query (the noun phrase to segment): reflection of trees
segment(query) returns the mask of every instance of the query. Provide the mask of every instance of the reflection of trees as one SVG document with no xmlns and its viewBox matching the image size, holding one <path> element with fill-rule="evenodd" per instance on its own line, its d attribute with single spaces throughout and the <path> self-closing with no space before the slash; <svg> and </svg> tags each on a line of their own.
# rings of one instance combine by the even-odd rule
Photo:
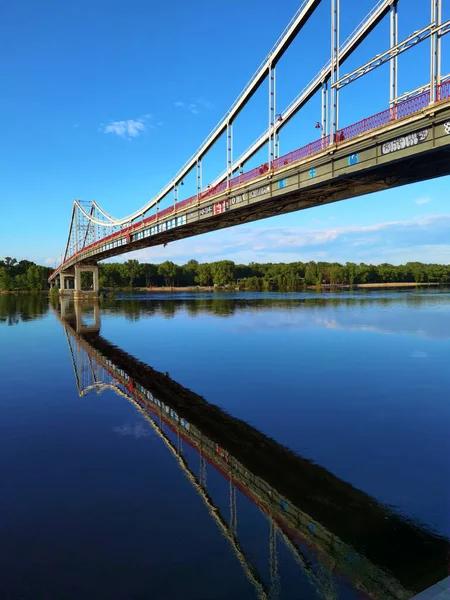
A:
<svg viewBox="0 0 450 600">
<path fill-rule="evenodd" d="M 134 298 L 126 298 L 113 301 L 104 301 L 103 309 L 122 312 L 129 320 L 137 320 L 142 316 L 162 315 L 167 318 L 172 318 L 178 311 L 183 311 L 193 317 L 199 314 L 211 314 L 225 317 L 248 310 L 255 312 L 260 311 L 283 309 L 310 310 L 319 310 L 331 307 L 336 308 L 360 308 L 379 307 L 386 308 L 393 305 L 405 303 L 408 308 L 423 306 L 430 303 L 430 293 L 412 294 L 408 292 L 391 292 L 389 296 L 381 292 L 367 292 L 366 296 L 358 292 L 353 295 L 340 296 L 333 292 L 323 292 L 320 296 L 306 297 L 299 296 L 295 298 L 279 296 L 271 296 L 247 297 L 221 294 L 209 296 L 200 295 L 195 297 L 182 298 L 175 296 L 153 299 L 136 294 Z M 448 303 L 448 295 L 434 292 L 432 300 L 434 304 Z"/>
<path fill-rule="evenodd" d="M 40 318 L 46 314 L 48 310 L 48 302 L 46 296 L 42 294 L 2 294 L 0 297 L 0 322 L 5 322 L 9 325 L 15 325 L 22 321 L 25 322 Z"/>
</svg>

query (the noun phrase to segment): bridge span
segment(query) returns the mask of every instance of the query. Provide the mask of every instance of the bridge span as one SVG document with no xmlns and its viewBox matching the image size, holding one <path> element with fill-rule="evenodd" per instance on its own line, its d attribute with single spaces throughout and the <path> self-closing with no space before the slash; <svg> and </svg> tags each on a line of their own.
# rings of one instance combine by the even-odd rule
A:
<svg viewBox="0 0 450 600">
<path fill-rule="evenodd" d="M 282 113 L 276 113 L 276 64 L 322 0 L 305 0 L 259 69 L 224 117 L 193 156 L 165 187 L 141 209 L 121 219 L 111 217 L 93 201 L 86 204 L 75 199 L 65 252 L 60 265 L 50 276 L 49 282 L 59 279 L 63 289 L 65 277 L 75 277 L 75 291 L 81 291 L 81 270 L 92 270 L 94 274 L 94 291 L 98 289 L 97 261 L 125 253 L 272 216 L 301 210 L 366 194 L 450 174 L 450 75 L 441 75 L 441 40 L 450 30 L 450 21 L 442 22 L 442 0 L 431 0 L 431 22 L 399 43 L 397 31 L 397 10 L 402 0 L 378 0 L 367 16 L 343 44 L 339 44 L 339 0 L 331 0 L 331 59 Z M 387 62 L 390 70 L 389 105 L 384 111 L 339 129 L 339 90 Z M 233 157 L 233 121 L 265 78 L 269 83 L 268 128 L 238 159 Z M 323 119 L 316 125 L 322 132 L 321 138 L 279 157 L 279 135 L 285 124 L 320 90 Z M 415 90 L 399 94 L 397 83 L 399 55 L 427 39 L 430 43 L 430 80 Z M 339 68 L 388 13 L 391 33 L 390 48 L 341 78 Z M 202 183 L 202 160 L 211 146 L 226 131 L 226 170 L 205 188 Z M 195 169 L 198 193 L 187 199 L 179 199 L 179 190 L 185 176 Z M 264 144 L 268 147 L 268 161 L 246 173 L 245 165 Z M 160 205 L 168 203 L 168 207 L 160 210 Z"/>
</svg>

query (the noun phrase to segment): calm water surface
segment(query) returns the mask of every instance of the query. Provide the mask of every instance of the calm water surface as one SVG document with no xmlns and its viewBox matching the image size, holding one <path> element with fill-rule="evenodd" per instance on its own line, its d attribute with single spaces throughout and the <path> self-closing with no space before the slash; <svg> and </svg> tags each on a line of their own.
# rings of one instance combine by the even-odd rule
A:
<svg viewBox="0 0 450 600">
<path fill-rule="evenodd" d="M 96 305 L 50 304 L 40 296 L 0 296 L 0 598 L 17 600 L 126 599 L 368 598 L 405 599 L 448 575 L 450 482 L 450 289 L 427 291 L 278 294 L 232 294 L 125 296 Z"/>
</svg>

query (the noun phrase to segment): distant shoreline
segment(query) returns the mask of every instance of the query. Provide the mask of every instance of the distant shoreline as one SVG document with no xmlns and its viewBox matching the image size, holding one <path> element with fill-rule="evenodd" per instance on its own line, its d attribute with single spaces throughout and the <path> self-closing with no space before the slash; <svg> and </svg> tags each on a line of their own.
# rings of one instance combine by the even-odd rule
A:
<svg viewBox="0 0 450 600">
<path fill-rule="evenodd" d="M 218 291 L 225 292 L 248 292 L 271 293 L 273 292 L 269 290 L 245 290 L 238 287 L 226 286 L 192 286 L 168 287 L 164 286 L 162 287 L 144 287 L 122 288 L 107 288 L 101 291 L 101 293 L 131 293 L 135 292 L 158 293 L 177 293 L 181 292 L 202 293 Z M 273 293 L 291 293 L 296 291 L 311 290 L 323 290 L 330 291 L 358 289 L 378 289 L 428 287 L 448 287 L 448 284 L 433 282 L 413 283 L 415 282 L 395 282 L 393 283 L 367 283 L 348 285 L 350 284 L 323 284 L 319 286 L 306 286 L 297 290 L 290 290 L 282 292 L 278 291 Z M 0 295 L 16 295 L 49 293 L 49 290 L 34 291 L 18 290 L 0 290 Z"/>
<path fill-rule="evenodd" d="M 194 292 L 235 291 L 248 292 L 272 293 L 270 290 L 263 291 L 259 290 L 245 290 L 238 287 L 226 286 L 192 286 L 168 287 L 165 286 L 161 287 L 141 287 L 131 288 L 129 291 L 133 292 L 161 293 Z M 416 287 L 428 287 L 432 286 L 445 287 L 449 287 L 445 284 L 435 282 L 429 283 L 400 282 L 396 283 L 373 283 L 355 284 L 351 285 L 347 284 L 339 284 L 335 285 L 327 284 L 323 284 L 319 286 L 306 286 L 294 291 L 302 291 L 302 289 L 313 290 L 337 290 L 344 289 L 375 288 Z M 288 292 L 284 292 L 277 291 L 273 293 L 286 293 Z M 107 291 L 115 292 L 112 289 Z M 118 291 L 128 291 L 123 289 Z"/>
<path fill-rule="evenodd" d="M 441 286 L 445 287 L 448 285 L 436 282 L 417 283 L 413 282 L 392 282 L 390 283 L 367 283 L 348 285 L 350 284 L 337 284 L 339 285 L 324 284 L 318 287 L 322 289 L 337 289 L 344 288 L 342 289 L 363 288 L 382 288 L 405 287 L 418 287 Z M 315 286 L 307 286 L 308 289 L 315 289 Z"/>
</svg>

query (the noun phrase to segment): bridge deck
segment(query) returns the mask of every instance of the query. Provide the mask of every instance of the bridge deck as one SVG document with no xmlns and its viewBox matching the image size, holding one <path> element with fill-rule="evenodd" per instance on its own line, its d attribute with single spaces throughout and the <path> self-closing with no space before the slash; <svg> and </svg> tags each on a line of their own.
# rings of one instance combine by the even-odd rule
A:
<svg viewBox="0 0 450 600">
<path fill-rule="evenodd" d="M 159 245 L 223 228 L 350 198 L 406 184 L 450 174 L 450 99 L 422 108 L 414 114 L 355 136 L 352 127 L 341 130 L 355 137 L 345 138 L 330 146 L 320 140 L 312 148 L 314 154 L 295 160 L 296 151 L 277 160 L 276 169 L 265 170 L 263 165 L 250 181 L 246 174 L 231 188 L 208 191 L 198 198 L 191 198 L 94 243 L 71 257 L 50 276 L 49 281 L 55 278 L 61 270 L 70 272 L 76 263 L 92 263 L 138 249 Z"/>
</svg>

